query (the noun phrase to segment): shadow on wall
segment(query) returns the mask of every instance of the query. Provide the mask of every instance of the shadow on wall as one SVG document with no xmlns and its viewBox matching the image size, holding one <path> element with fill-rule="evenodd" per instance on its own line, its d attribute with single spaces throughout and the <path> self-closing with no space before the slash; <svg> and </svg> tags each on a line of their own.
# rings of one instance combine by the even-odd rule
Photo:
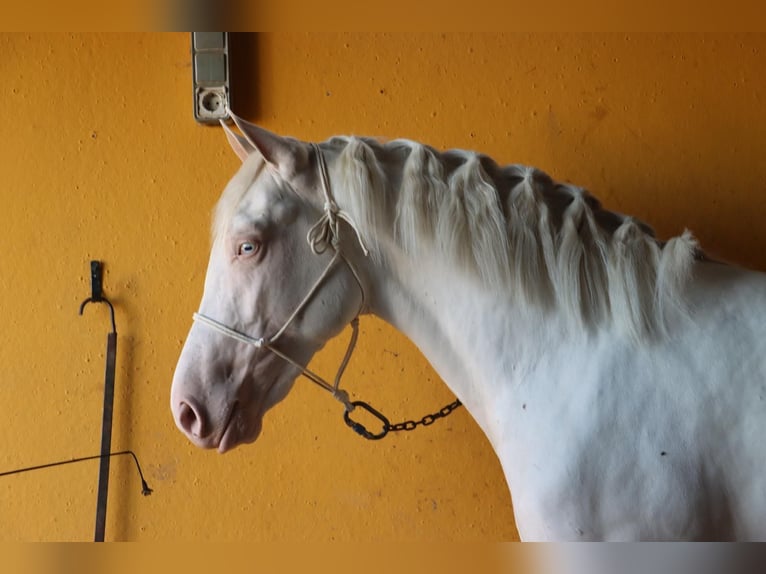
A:
<svg viewBox="0 0 766 574">
<path fill-rule="evenodd" d="M 261 110 L 259 104 L 262 100 L 259 79 L 263 80 L 259 71 L 259 33 L 230 33 L 230 62 L 232 82 L 232 92 L 231 97 L 232 107 L 237 115 L 256 121 L 261 116 Z"/>
</svg>

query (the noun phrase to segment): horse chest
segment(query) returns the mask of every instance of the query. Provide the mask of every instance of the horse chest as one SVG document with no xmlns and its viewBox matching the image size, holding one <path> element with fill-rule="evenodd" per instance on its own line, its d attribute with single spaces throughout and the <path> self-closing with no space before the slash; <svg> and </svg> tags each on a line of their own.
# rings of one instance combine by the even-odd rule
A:
<svg viewBox="0 0 766 574">
<path fill-rule="evenodd" d="M 638 429 L 632 434 L 624 428 L 607 429 L 596 423 L 588 426 L 559 417 L 557 424 L 547 421 L 557 431 L 543 432 L 541 424 L 535 433 L 524 433 L 512 460 L 505 464 L 519 531 L 525 540 L 616 540 L 692 538 L 704 537 L 712 507 L 718 504 L 714 495 L 716 478 L 709 474 L 698 454 L 683 448 L 666 451 L 654 440 Z"/>
<path fill-rule="evenodd" d="M 584 362 L 572 369 L 559 370 L 554 364 L 533 373 L 505 399 L 506 422 L 496 443 L 511 491 L 518 527 L 523 538 L 531 540 L 566 540 L 704 537 L 710 525 L 711 508 L 719 503 L 711 492 L 720 480 L 716 470 L 708 466 L 695 438 L 695 430 L 699 425 L 691 405 L 683 405 L 684 395 L 672 395 L 663 391 L 664 381 L 648 381 L 640 388 L 634 379 L 619 376 L 620 371 L 607 357 Z M 679 410 L 693 413 L 680 421 L 676 414 Z M 625 368 L 637 368 L 633 363 L 618 361 Z"/>
</svg>

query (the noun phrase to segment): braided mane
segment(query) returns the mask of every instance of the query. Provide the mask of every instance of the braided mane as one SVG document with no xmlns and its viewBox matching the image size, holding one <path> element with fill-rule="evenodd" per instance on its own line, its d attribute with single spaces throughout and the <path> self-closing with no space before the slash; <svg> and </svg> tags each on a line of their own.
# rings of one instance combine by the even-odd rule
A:
<svg viewBox="0 0 766 574">
<path fill-rule="evenodd" d="M 697 246 L 689 231 L 664 243 L 657 241 L 649 227 L 633 218 L 606 211 L 585 189 L 556 182 L 540 170 L 522 165 L 499 166 L 489 157 L 461 149 L 442 152 L 416 142 L 401 139 L 386 143 L 355 137 L 337 137 L 321 145 L 340 149 L 340 182 L 332 182 L 340 205 L 355 218 L 368 246 L 375 252 L 380 231 L 391 230 L 399 246 L 411 256 L 442 256 L 492 290 L 516 298 L 526 305 L 561 308 L 576 324 L 595 327 L 610 322 L 637 341 L 663 329 L 670 311 L 683 309 L 681 290 L 689 277 Z"/>
</svg>

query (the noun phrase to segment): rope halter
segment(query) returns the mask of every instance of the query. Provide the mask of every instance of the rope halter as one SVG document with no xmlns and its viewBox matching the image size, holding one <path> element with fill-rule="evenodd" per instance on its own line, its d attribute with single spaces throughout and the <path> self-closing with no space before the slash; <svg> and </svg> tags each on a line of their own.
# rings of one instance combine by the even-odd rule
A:
<svg viewBox="0 0 766 574">
<path fill-rule="evenodd" d="M 365 256 L 370 255 L 361 234 L 350 215 L 338 207 L 332 195 L 325 160 L 320 148 L 317 144 L 311 144 L 316 154 L 324 197 L 323 214 L 307 233 L 307 241 L 314 254 L 321 255 L 331 248 L 335 253 L 324 270 L 292 313 L 279 329 L 269 337 L 254 337 L 232 328 L 199 312 L 193 314 L 194 321 L 201 323 L 223 335 L 259 349 L 266 349 L 299 369 L 301 374 L 322 388 L 328 391 L 345 406 L 347 412 L 351 412 L 354 408 L 346 391 L 339 389 L 340 381 L 354 350 L 358 337 L 358 318 L 366 303 L 366 292 L 356 267 L 340 251 L 340 220 L 344 221 L 354 232 Z M 351 321 L 352 333 L 345 355 L 339 366 L 332 384 L 299 363 L 278 349 L 274 345 L 300 313 L 304 310 L 329 276 L 339 260 L 343 261 L 352 273 L 360 289 L 361 295 L 361 303 L 356 315 Z"/>
</svg>

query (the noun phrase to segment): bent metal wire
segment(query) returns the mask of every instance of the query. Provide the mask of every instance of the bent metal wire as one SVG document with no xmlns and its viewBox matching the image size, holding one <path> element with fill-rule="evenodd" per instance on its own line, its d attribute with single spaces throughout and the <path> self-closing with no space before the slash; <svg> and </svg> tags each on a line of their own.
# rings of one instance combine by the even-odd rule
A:
<svg viewBox="0 0 766 574">
<path fill-rule="evenodd" d="M 426 426 L 447 415 L 462 404 L 458 399 L 438 412 L 424 417 L 419 422 L 409 421 L 392 425 L 384 415 L 363 401 L 351 401 L 347 392 L 339 388 L 341 378 L 349 362 L 358 338 L 358 318 L 366 303 L 366 293 L 360 275 L 350 260 L 343 255 L 340 249 L 340 220 L 344 221 L 354 232 L 365 256 L 369 254 L 358 229 L 349 214 L 339 208 L 331 193 L 325 160 L 318 145 L 312 144 L 317 159 L 324 198 L 324 213 L 307 234 L 307 241 L 314 254 L 320 255 L 330 248 L 334 251 L 333 257 L 299 304 L 278 331 L 269 337 L 252 337 L 199 312 L 193 314 L 193 319 L 226 336 L 255 347 L 266 349 L 299 369 L 301 374 L 331 394 L 345 406 L 344 419 L 347 425 L 364 438 L 371 440 L 382 439 L 389 431 L 412 430 L 419 425 Z M 294 320 L 306 307 L 340 260 L 344 262 L 351 272 L 360 289 L 361 295 L 360 307 L 350 323 L 352 334 L 343 359 L 331 384 L 278 349 L 274 345 Z M 360 423 L 352 420 L 349 415 L 357 407 L 365 410 L 382 423 L 382 431 L 375 433 L 370 431 Z M 225 130 L 229 127 L 222 123 Z"/>
<path fill-rule="evenodd" d="M 0 472 L 0 477 L 2 477 L 60 466 L 94 460 L 102 460 L 106 458 L 127 455 L 131 456 L 134 462 L 141 481 L 142 489 L 141 493 L 145 496 L 149 495 L 154 491 L 148 485 L 145 479 L 136 454 L 131 449 L 122 451 L 69 459 L 28 467 L 16 469 L 10 471 Z"/>
</svg>

